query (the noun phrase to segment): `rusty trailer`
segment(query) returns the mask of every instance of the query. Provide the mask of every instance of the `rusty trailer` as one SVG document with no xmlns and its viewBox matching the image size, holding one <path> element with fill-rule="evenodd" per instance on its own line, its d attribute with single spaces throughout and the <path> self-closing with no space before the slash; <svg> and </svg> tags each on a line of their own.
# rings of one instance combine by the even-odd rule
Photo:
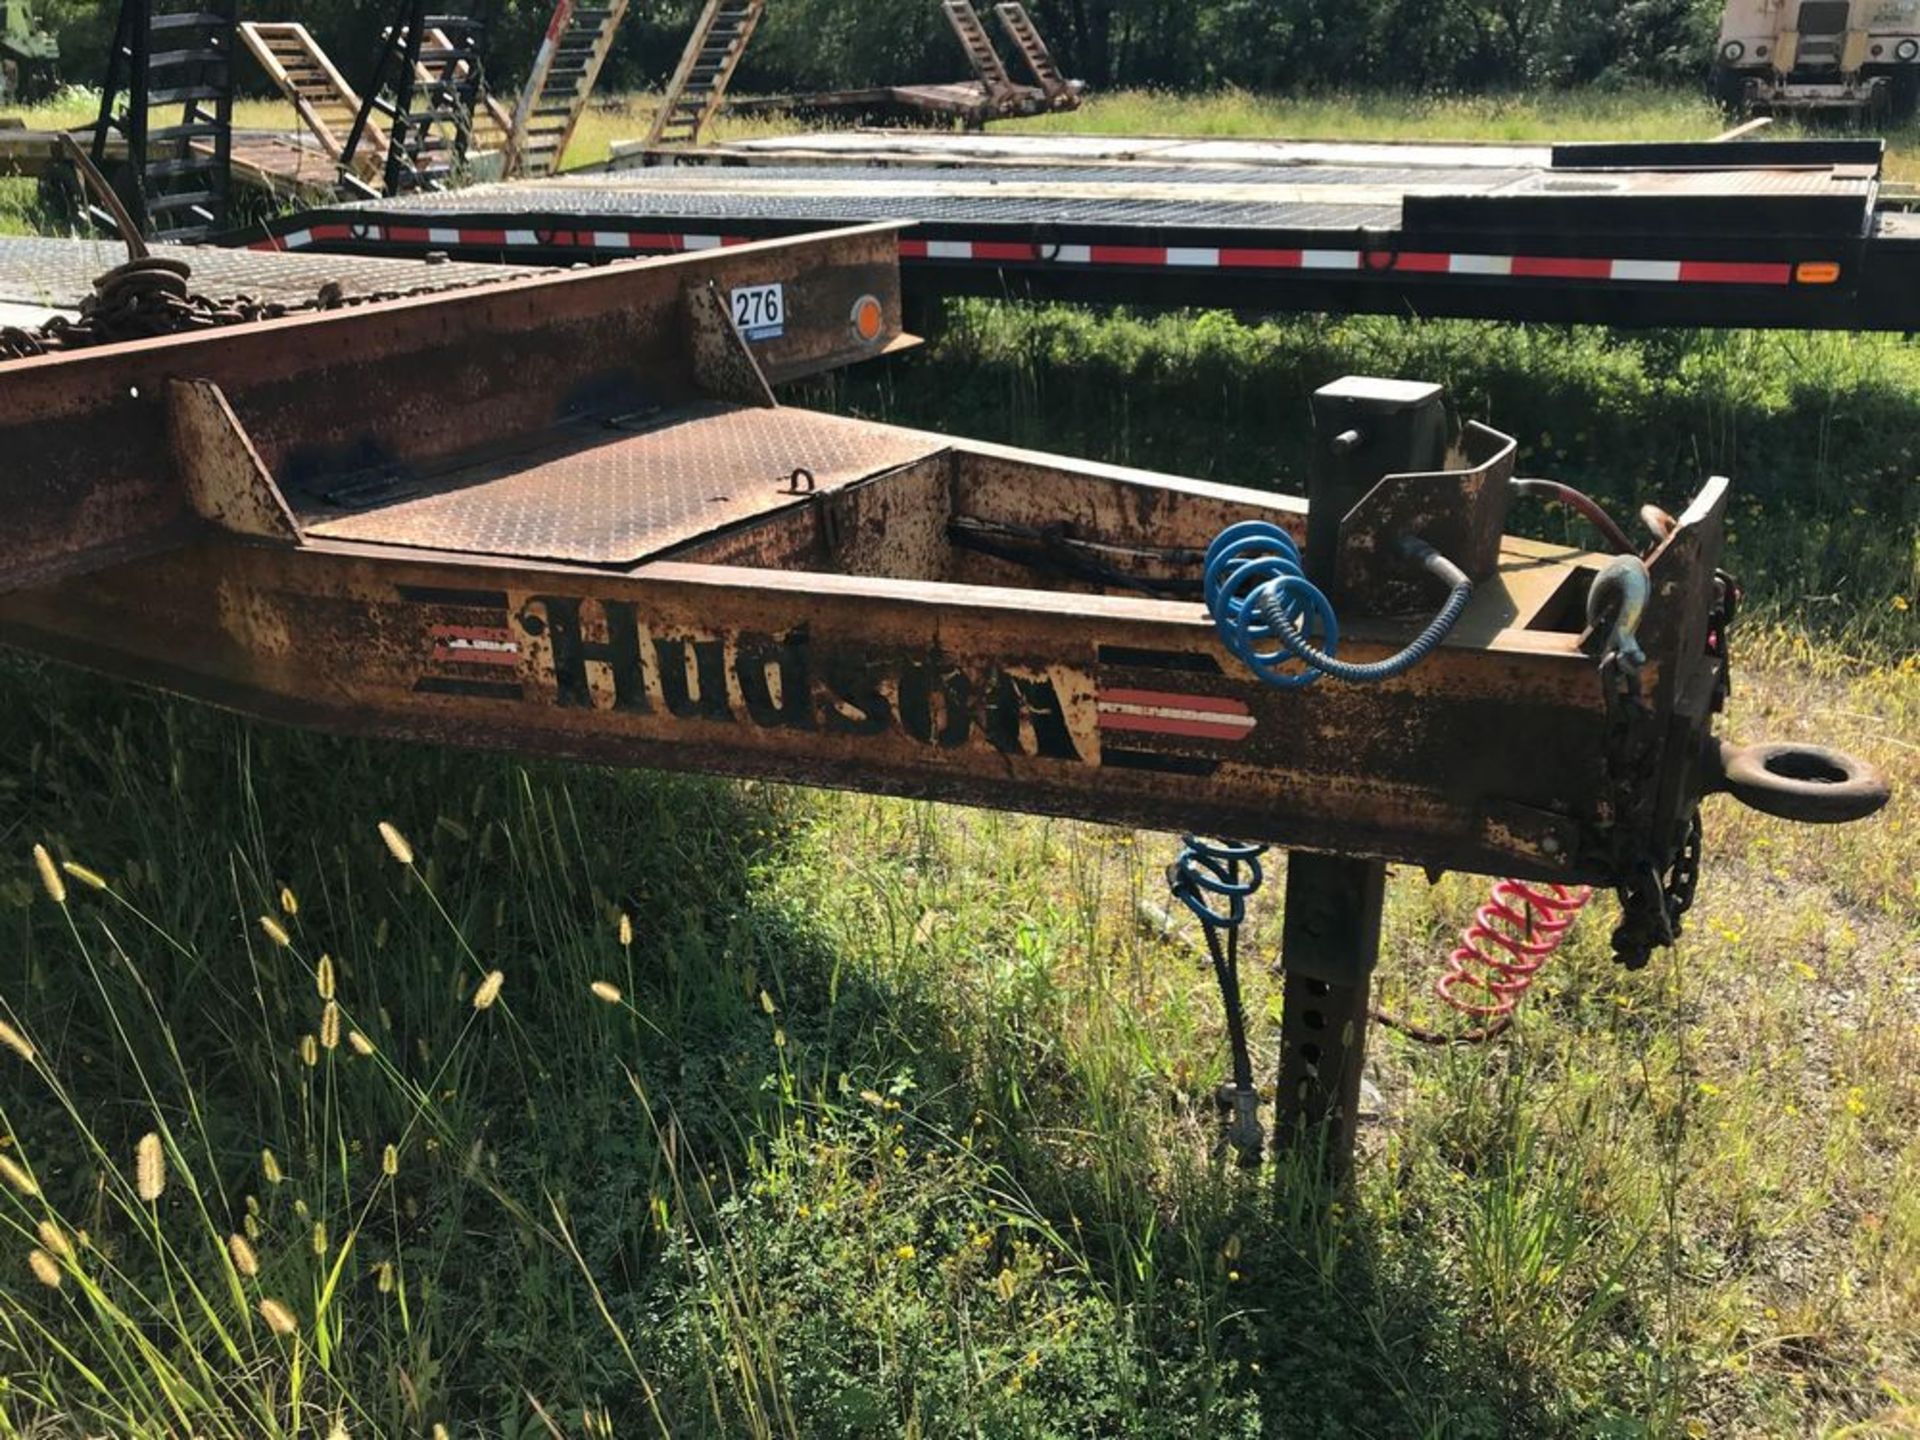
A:
<svg viewBox="0 0 1920 1440">
<path fill-rule="evenodd" d="M 1088 463 L 776 404 L 771 382 L 902 347 L 895 229 L 874 225 L 804 240 L 772 241 L 0 364 L 1 641 L 280 723 L 596 762 L 750 776 L 1230 837 L 1289 848 L 1282 1133 L 1323 1138 L 1336 1164 L 1350 1151 L 1385 862 L 1607 888 L 1623 897 L 1617 947 L 1631 965 L 1676 934 L 1697 870 L 1701 801 L 1719 791 L 1800 820 L 1851 820 L 1884 803 L 1886 786 L 1859 761 L 1807 747 L 1738 748 L 1716 734 L 1736 591 L 1719 568 L 1729 484 L 1710 479 L 1678 518 L 1582 552 L 1507 535 L 1508 508 L 1529 499 L 1511 440 L 1477 424 L 1450 435 L 1436 386 L 1341 380 L 1312 397 L 1319 458 L 1305 499 Z"/>
</svg>

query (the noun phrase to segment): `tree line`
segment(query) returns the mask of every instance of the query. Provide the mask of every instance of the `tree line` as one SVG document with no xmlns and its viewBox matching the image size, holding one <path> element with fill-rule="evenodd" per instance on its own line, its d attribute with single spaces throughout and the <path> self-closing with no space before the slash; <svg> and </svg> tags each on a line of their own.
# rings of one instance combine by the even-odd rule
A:
<svg viewBox="0 0 1920 1440">
<path fill-rule="evenodd" d="M 1719 0 L 1281 0 L 1025 0 L 1066 70 L 1098 89 L 1153 88 L 1196 90 L 1230 86 L 1261 92 L 1354 88 L 1440 92 L 1700 78 L 1706 71 Z M 936 0 L 769 0 L 767 15 L 735 85 L 742 92 L 777 93 L 960 78 L 966 67 Z M 371 69 L 378 34 L 399 7 L 384 0 L 241 0 L 241 18 L 306 23 L 352 80 Z M 603 83 L 616 90 L 655 87 L 670 73 L 699 8 L 699 0 L 635 0 Z M 489 26 L 488 67 L 502 89 L 523 77 L 552 9 L 551 0 L 464 0 L 464 8 Z M 67 79 L 97 83 L 118 4 L 112 0 L 36 0 L 36 7 L 61 35 Z"/>
</svg>

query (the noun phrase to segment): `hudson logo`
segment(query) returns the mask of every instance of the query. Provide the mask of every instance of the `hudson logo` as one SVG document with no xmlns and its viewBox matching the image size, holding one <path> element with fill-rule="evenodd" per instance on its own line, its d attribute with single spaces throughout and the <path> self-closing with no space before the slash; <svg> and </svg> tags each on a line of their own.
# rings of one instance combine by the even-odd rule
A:
<svg viewBox="0 0 1920 1440">
<path fill-rule="evenodd" d="M 815 648 L 804 623 L 780 636 L 745 632 L 723 638 L 663 635 L 642 622 L 634 603 L 536 595 L 520 603 L 512 627 L 525 641 L 524 677 L 535 686 L 547 681 L 557 706 L 789 731 L 851 736 L 898 735 L 946 751 L 982 743 L 1004 755 L 1096 764 L 1097 741 L 1076 739 L 1071 706 L 1078 702 L 1090 726 L 1098 727 L 1091 680 L 1071 671 L 1026 673 L 1000 668 L 972 672 L 928 655 L 850 655 Z"/>
</svg>

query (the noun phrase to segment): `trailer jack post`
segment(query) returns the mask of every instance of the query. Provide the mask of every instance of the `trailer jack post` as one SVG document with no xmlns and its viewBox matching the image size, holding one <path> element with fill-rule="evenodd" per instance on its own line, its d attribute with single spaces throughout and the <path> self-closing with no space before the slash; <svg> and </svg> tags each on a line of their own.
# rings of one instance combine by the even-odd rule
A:
<svg viewBox="0 0 1920 1440">
<path fill-rule="evenodd" d="M 1283 1019 L 1276 1115 L 1276 1147 L 1318 1153 L 1331 1179 L 1339 1180 L 1349 1171 L 1354 1155 L 1370 1008 L 1371 980 L 1378 959 L 1386 869 L 1380 861 L 1293 852 L 1288 860 L 1282 951 Z"/>
<path fill-rule="evenodd" d="M 1294 851 L 1288 858 L 1281 959 L 1283 1010 L 1275 1127 L 1275 1147 L 1318 1153 L 1331 1179 L 1343 1178 L 1353 1163 L 1369 1019 L 1372 975 L 1378 961 L 1386 872 L 1382 861 Z M 1446 461 L 1448 426 L 1441 386 L 1347 376 L 1315 392 L 1312 405 L 1315 443 L 1308 487 L 1307 542 L 1303 557 L 1309 580 L 1363 612 L 1368 598 L 1346 592 L 1339 562 L 1342 522 L 1386 476 L 1438 472 Z"/>
</svg>

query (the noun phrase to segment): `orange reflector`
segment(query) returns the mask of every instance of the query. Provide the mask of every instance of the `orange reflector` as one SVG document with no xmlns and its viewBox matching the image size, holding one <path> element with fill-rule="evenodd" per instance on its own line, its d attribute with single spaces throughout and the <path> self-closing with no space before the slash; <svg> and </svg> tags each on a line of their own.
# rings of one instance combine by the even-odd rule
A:
<svg viewBox="0 0 1920 1440">
<path fill-rule="evenodd" d="M 1807 285 L 1830 285 L 1839 281 L 1841 274 L 1841 266 L 1836 262 L 1803 262 L 1795 266 L 1794 276 L 1797 283 Z"/>
<path fill-rule="evenodd" d="M 851 316 L 854 331 L 861 341 L 870 343 L 879 339 L 883 331 L 885 318 L 883 306 L 875 296 L 862 296 L 856 303 Z"/>
</svg>

